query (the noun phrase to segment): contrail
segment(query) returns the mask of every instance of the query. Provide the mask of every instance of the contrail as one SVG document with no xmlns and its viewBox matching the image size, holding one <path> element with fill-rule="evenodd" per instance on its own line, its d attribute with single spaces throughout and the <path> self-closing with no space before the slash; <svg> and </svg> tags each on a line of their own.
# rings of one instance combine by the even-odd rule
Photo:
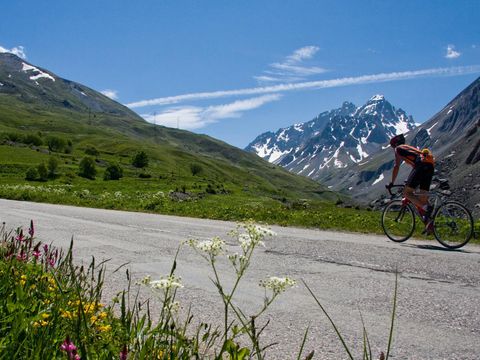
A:
<svg viewBox="0 0 480 360">
<path fill-rule="evenodd" d="M 139 101 L 126 104 L 127 107 L 133 108 L 137 108 L 155 105 L 166 105 L 178 103 L 186 101 L 211 99 L 238 96 L 285 92 L 302 90 L 330 88 L 353 85 L 403 80 L 425 77 L 452 76 L 471 74 L 480 72 L 480 65 L 473 65 L 471 66 L 466 66 L 443 68 L 437 68 L 418 70 L 375 74 L 326 80 L 281 84 L 270 86 L 208 92 L 202 92 L 179 95 Z"/>
</svg>

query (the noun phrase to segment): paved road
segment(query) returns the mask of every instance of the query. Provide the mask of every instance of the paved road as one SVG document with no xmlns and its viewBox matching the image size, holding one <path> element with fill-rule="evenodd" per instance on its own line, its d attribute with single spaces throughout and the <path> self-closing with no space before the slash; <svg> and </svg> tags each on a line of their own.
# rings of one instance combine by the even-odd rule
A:
<svg viewBox="0 0 480 360">
<path fill-rule="evenodd" d="M 248 312 L 259 307 L 263 298 L 263 292 L 258 286 L 258 280 L 270 275 L 289 276 L 306 281 L 336 322 L 349 344 L 360 352 L 362 340 L 360 312 L 364 319 L 376 355 L 387 345 L 396 268 L 400 272 L 398 303 L 392 359 L 480 359 L 480 247 L 471 245 L 460 251 L 445 251 L 432 242 L 410 241 L 401 245 L 391 242 L 384 237 L 293 228 L 273 227 L 278 236 L 266 242 L 266 248 L 258 251 L 251 268 L 238 294 L 237 302 Z M 108 259 L 108 284 L 105 294 L 108 298 L 125 286 L 124 273 L 112 273 L 113 269 L 126 262 L 136 279 L 150 273 L 154 278 L 168 273 L 177 248 L 182 241 L 190 238 L 207 239 L 217 235 L 225 238 L 231 251 L 236 251 L 237 244 L 225 234 L 235 227 L 235 223 L 177 217 L 0 200 L 0 222 L 5 221 L 9 227 L 27 226 L 31 218 L 35 220 L 38 239 L 66 247 L 73 235 L 76 258 L 87 262 L 93 254 L 97 260 Z M 304 331 L 310 327 L 306 350 L 315 350 L 315 359 L 340 359 L 347 358 L 329 324 L 302 284 L 279 297 L 264 318 L 272 320 L 265 331 L 264 343 L 274 342 L 278 343 L 269 353 L 270 359 L 292 359 L 296 357 Z M 204 261 L 192 249 L 184 248 L 180 253 L 177 273 L 182 277 L 185 287 L 178 295 L 184 307 L 192 304 L 196 320 L 216 321 L 221 310 L 216 291 L 209 278 L 210 272 Z M 231 280 L 226 262 L 219 263 L 225 281 Z"/>
</svg>

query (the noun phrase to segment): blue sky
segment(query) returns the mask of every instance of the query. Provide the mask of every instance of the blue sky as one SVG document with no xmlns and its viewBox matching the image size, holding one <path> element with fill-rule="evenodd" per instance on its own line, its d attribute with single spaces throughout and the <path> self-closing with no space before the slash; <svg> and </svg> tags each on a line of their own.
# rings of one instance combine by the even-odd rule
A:
<svg viewBox="0 0 480 360">
<path fill-rule="evenodd" d="M 260 133 L 311 120 L 321 112 L 339 107 L 346 100 L 362 106 L 374 94 L 383 94 L 394 106 L 402 108 L 418 122 L 426 121 L 480 75 L 480 1 L 408 1 L 306 1 L 302 0 L 250 1 L 85 0 L 81 1 L 50 0 L 46 1 L 1 1 L 0 51 L 11 51 L 23 56 L 30 62 L 53 72 L 62 77 L 82 83 L 107 94 L 153 122 L 209 135 L 243 148 Z"/>
</svg>

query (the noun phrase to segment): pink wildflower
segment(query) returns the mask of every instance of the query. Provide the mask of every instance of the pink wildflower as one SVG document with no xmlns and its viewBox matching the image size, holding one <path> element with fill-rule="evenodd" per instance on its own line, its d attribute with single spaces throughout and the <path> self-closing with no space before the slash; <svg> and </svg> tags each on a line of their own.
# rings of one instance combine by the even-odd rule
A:
<svg viewBox="0 0 480 360">
<path fill-rule="evenodd" d="M 34 236 L 34 227 L 33 220 L 31 220 L 30 227 L 28 232 L 31 238 L 32 237 Z"/>
<path fill-rule="evenodd" d="M 17 235 L 16 240 L 20 242 L 22 242 L 24 239 L 23 230 L 20 230 L 20 233 Z"/>
<path fill-rule="evenodd" d="M 44 253 L 47 253 L 48 251 L 48 245 L 46 244 L 45 243 L 43 247 Z"/>
<path fill-rule="evenodd" d="M 128 350 L 127 351 L 127 347 L 128 346 L 124 345 L 122 351 L 120 353 L 120 360 L 127 360 Z"/>
<path fill-rule="evenodd" d="M 38 249 L 34 249 L 33 254 L 33 256 L 36 257 L 34 258 L 38 260 L 41 255 L 40 251 Z"/>
<path fill-rule="evenodd" d="M 68 335 L 65 340 L 61 346 L 60 347 L 61 350 L 66 352 L 70 360 L 80 360 L 80 356 L 77 353 L 77 348 L 74 344 L 70 339 Z"/>
<path fill-rule="evenodd" d="M 23 250 L 20 252 L 21 253 L 17 255 L 17 260 L 21 261 L 25 261 L 27 260 L 27 256 L 25 252 Z"/>
</svg>

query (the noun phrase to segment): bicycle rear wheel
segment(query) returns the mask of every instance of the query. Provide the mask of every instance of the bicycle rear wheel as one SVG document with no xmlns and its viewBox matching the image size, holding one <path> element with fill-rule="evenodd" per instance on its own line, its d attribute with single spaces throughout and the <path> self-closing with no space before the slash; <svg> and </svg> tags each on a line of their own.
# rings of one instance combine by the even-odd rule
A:
<svg viewBox="0 0 480 360">
<path fill-rule="evenodd" d="M 444 246 L 451 249 L 459 248 L 465 245 L 470 240 L 473 235 L 474 229 L 473 219 L 470 211 L 461 204 L 453 201 L 448 201 L 440 206 L 434 215 L 433 219 L 434 223 L 434 234 L 436 239 Z"/>
<path fill-rule="evenodd" d="M 405 241 L 411 237 L 415 228 L 415 215 L 413 210 L 410 205 L 403 205 L 402 200 L 393 200 L 387 204 L 382 214 L 381 222 L 383 230 L 389 239 L 396 242 L 401 242 Z"/>
</svg>

